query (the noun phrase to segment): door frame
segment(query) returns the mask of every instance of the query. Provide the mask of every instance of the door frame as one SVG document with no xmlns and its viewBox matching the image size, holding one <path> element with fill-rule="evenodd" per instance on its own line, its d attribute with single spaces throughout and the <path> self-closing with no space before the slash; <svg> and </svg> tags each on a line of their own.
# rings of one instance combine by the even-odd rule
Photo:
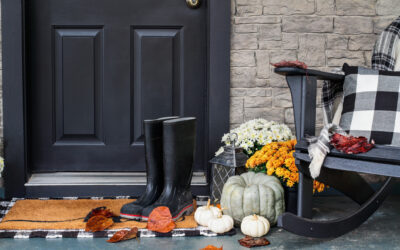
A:
<svg viewBox="0 0 400 250">
<path fill-rule="evenodd" d="M 5 163 L 4 175 L 5 181 L 5 194 L 7 198 L 16 197 L 26 197 L 26 192 L 25 184 L 30 176 L 28 155 L 28 118 L 26 98 L 27 94 L 25 35 L 27 31 L 25 27 L 25 0 L 1 0 L 2 24 L 3 96 L 4 153 Z M 205 133 L 207 137 L 207 143 L 204 157 L 208 160 L 212 157 L 219 146 L 221 136 L 229 130 L 230 80 L 230 37 L 231 15 L 231 0 L 202 0 L 207 9 L 207 79 L 206 94 L 207 98 L 206 117 L 207 126 Z M 205 171 L 208 180 L 210 184 L 210 164 L 206 164 Z M 74 191 L 74 187 L 66 187 Z M 207 193 L 209 193 L 209 187 L 207 187 Z M 184 5 L 185 0 L 181 0 Z"/>
</svg>

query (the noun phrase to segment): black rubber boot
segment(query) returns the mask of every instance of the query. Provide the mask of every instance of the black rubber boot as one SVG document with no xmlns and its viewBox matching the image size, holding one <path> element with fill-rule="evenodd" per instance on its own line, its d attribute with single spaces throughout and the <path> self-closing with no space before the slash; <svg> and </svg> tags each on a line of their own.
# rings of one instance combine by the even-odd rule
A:
<svg viewBox="0 0 400 250">
<path fill-rule="evenodd" d="M 174 221 L 177 220 L 182 216 L 191 214 L 194 210 L 193 205 L 193 197 L 190 188 L 194 160 L 196 129 L 196 118 L 181 118 L 172 120 L 165 121 L 163 126 L 164 130 L 163 134 L 164 162 L 164 189 L 158 200 L 153 204 L 143 209 L 142 216 L 142 221 L 147 221 L 149 215 L 154 208 L 161 206 L 167 206 L 170 210 Z"/>
<path fill-rule="evenodd" d="M 152 204 L 158 199 L 162 192 L 164 184 L 163 167 L 163 145 L 162 141 L 163 137 L 163 122 L 170 119 L 174 119 L 178 117 L 165 117 L 153 120 L 147 120 L 143 121 L 144 133 L 145 159 L 146 163 L 147 183 L 145 192 L 134 202 L 126 204 L 121 208 L 120 215 L 121 217 L 138 220 L 141 220 L 141 216 L 143 208 Z"/>
</svg>

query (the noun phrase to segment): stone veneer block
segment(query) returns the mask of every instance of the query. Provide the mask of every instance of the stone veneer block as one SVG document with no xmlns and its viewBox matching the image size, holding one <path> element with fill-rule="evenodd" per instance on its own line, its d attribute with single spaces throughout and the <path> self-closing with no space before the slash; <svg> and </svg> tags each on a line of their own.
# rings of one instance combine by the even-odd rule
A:
<svg viewBox="0 0 400 250">
<path fill-rule="evenodd" d="M 263 0 L 236 0 L 236 2 L 238 6 L 243 5 L 260 5 L 262 1 Z"/>
<path fill-rule="evenodd" d="M 275 50 L 270 52 L 270 62 L 272 63 L 276 63 L 285 60 L 289 61 L 292 60 L 297 60 L 297 51 L 293 50 Z"/>
<path fill-rule="evenodd" d="M 256 68 L 254 67 L 231 67 L 231 87 L 237 88 L 246 87 L 254 87 L 255 85 Z"/>
<path fill-rule="evenodd" d="M 326 43 L 327 49 L 335 49 L 346 50 L 348 45 L 349 37 L 345 35 L 332 34 L 328 34 L 327 37 L 327 45 Z"/>
<path fill-rule="evenodd" d="M 232 51 L 231 54 L 231 66 L 255 66 L 255 55 L 254 51 Z"/>
<path fill-rule="evenodd" d="M 240 16 L 258 16 L 262 14 L 262 7 L 261 5 L 257 5 L 253 6 L 254 5 L 250 5 L 246 6 L 237 6 L 236 11 L 237 15 Z"/>
<path fill-rule="evenodd" d="M 376 14 L 375 6 L 376 0 L 336 0 L 336 14 L 339 15 L 348 15 L 352 16 L 356 15 L 365 16 L 372 16 Z"/>
<path fill-rule="evenodd" d="M 239 24 L 248 24 L 246 23 L 255 24 L 267 24 L 280 23 L 281 21 L 281 17 L 277 16 L 253 16 L 249 17 L 234 17 L 234 23 Z"/>
<path fill-rule="evenodd" d="M 334 31 L 335 33 L 344 34 L 353 34 L 372 33 L 373 31 L 373 25 L 372 18 L 370 17 L 335 17 L 334 23 L 335 23 L 334 27 L 335 27 Z"/>
<path fill-rule="evenodd" d="M 265 25 L 260 25 L 259 38 L 259 40 L 280 40 L 282 39 L 281 32 L 281 25 L 279 24 L 267 24 Z"/>
<path fill-rule="evenodd" d="M 316 0 L 316 14 L 319 15 L 334 15 L 335 13 L 335 0 Z"/>
<path fill-rule="evenodd" d="M 284 32 L 301 33 L 314 33 L 333 32 L 333 17 L 311 16 L 284 16 L 283 19 L 282 29 Z"/>
<path fill-rule="evenodd" d="M 325 49 L 326 39 L 326 35 L 324 34 L 302 34 L 300 35 L 299 36 L 299 45 L 300 51 L 305 50 L 315 50 L 324 51 Z"/>
<path fill-rule="evenodd" d="M 374 41 L 376 41 L 377 37 L 376 35 L 372 34 L 366 34 L 362 35 L 355 35 L 350 37 L 348 46 L 349 50 L 355 51 L 362 50 L 372 50 L 375 44 Z"/>
<path fill-rule="evenodd" d="M 376 9 L 377 14 L 380 15 L 394 15 L 399 16 L 400 10 L 400 4 L 398 0 L 377 0 Z"/>
<path fill-rule="evenodd" d="M 269 78 L 271 72 L 270 71 L 269 55 L 269 51 L 266 51 L 260 50 L 256 52 L 257 71 L 257 77 L 260 78 Z"/>
<path fill-rule="evenodd" d="M 257 49 L 258 47 L 258 43 L 257 34 L 252 33 L 246 34 L 234 33 L 231 37 L 231 49 L 236 50 L 244 49 L 246 50 Z"/>
<path fill-rule="evenodd" d="M 335 66 L 340 67 L 345 63 L 347 63 L 352 66 L 365 65 L 365 60 L 364 55 L 362 51 L 356 51 L 352 52 L 343 50 L 328 50 L 326 51 L 327 59 L 327 65 L 330 66 Z"/>
<path fill-rule="evenodd" d="M 274 88 L 272 92 L 273 102 L 273 107 L 280 108 L 288 108 L 292 107 L 292 103 L 291 94 L 288 88 Z"/>
<path fill-rule="evenodd" d="M 314 0 L 263 0 L 263 5 L 265 6 L 263 10 L 264 15 L 265 14 L 273 14 L 271 15 L 280 14 L 288 15 L 297 14 L 313 14 L 315 11 L 315 5 Z"/>
<path fill-rule="evenodd" d="M 254 24 L 235 24 L 237 25 L 233 25 L 234 32 L 237 33 L 254 33 L 258 32 L 258 25 Z"/>
</svg>

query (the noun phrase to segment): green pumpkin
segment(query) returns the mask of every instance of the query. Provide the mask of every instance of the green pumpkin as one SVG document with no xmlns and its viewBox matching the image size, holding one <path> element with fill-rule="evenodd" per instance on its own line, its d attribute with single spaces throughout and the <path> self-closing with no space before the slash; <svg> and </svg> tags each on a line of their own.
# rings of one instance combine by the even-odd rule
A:
<svg viewBox="0 0 400 250">
<path fill-rule="evenodd" d="M 231 216 L 234 220 L 236 224 L 241 222 L 244 217 L 255 214 L 265 217 L 272 225 L 276 224 L 278 217 L 285 211 L 284 196 L 284 190 L 278 178 L 261 173 L 248 172 L 238 176 L 233 176 L 228 179 L 223 188 L 221 199 L 221 207 L 224 208 L 223 213 Z"/>
</svg>

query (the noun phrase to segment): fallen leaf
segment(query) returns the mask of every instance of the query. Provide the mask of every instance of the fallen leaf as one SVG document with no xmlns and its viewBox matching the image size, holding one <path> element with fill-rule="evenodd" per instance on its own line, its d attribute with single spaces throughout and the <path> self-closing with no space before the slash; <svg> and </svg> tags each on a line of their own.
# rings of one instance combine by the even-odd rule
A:
<svg viewBox="0 0 400 250">
<path fill-rule="evenodd" d="M 86 216 L 85 221 L 87 221 L 92 217 L 100 215 L 108 218 L 117 216 L 110 210 L 105 207 L 98 207 L 96 208 L 91 210 L 91 212 Z"/>
<path fill-rule="evenodd" d="M 295 67 L 303 69 L 307 69 L 308 68 L 306 64 L 303 62 L 297 60 L 295 61 L 287 61 L 283 60 L 283 61 L 276 63 L 271 63 L 271 65 L 278 68 L 281 67 Z"/>
<path fill-rule="evenodd" d="M 198 201 L 194 200 L 193 205 L 194 211 L 198 210 L 197 209 L 197 202 Z"/>
<path fill-rule="evenodd" d="M 86 227 L 85 231 L 87 232 L 91 231 L 92 232 L 103 231 L 103 230 L 108 228 L 114 224 L 113 220 L 110 218 L 105 217 L 100 215 L 98 215 L 90 218 L 86 224 Z"/>
<path fill-rule="evenodd" d="M 150 213 L 148 221 L 147 227 L 149 230 L 158 232 L 162 233 L 166 233 L 171 231 L 175 228 L 175 224 L 173 220 L 172 221 L 172 216 L 168 207 L 164 206 L 161 206 L 156 208 Z"/>
<path fill-rule="evenodd" d="M 219 248 L 212 245 L 208 245 L 204 248 L 200 249 L 201 250 L 223 250 L 223 247 L 222 246 Z"/>
<path fill-rule="evenodd" d="M 121 230 L 116 232 L 107 242 L 114 243 L 131 239 L 137 237 L 138 229 L 137 227 L 134 227 L 130 230 Z"/>
<path fill-rule="evenodd" d="M 260 246 L 265 246 L 270 244 L 270 242 L 265 238 L 254 238 L 250 236 L 245 236 L 244 238 L 239 240 L 240 245 L 244 246 L 245 247 L 250 248 Z"/>
<path fill-rule="evenodd" d="M 374 143 L 372 140 L 372 143 L 368 143 L 368 142 L 367 138 L 360 136 L 362 137 L 356 137 L 344 135 L 337 133 L 335 133 L 332 137 L 330 142 L 337 150 L 347 154 L 356 154 L 368 152 L 370 150 L 374 147 Z"/>
<path fill-rule="evenodd" d="M 221 209 L 221 205 L 220 204 L 216 204 L 216 207 L 220 209 Z"/>
</svg>

